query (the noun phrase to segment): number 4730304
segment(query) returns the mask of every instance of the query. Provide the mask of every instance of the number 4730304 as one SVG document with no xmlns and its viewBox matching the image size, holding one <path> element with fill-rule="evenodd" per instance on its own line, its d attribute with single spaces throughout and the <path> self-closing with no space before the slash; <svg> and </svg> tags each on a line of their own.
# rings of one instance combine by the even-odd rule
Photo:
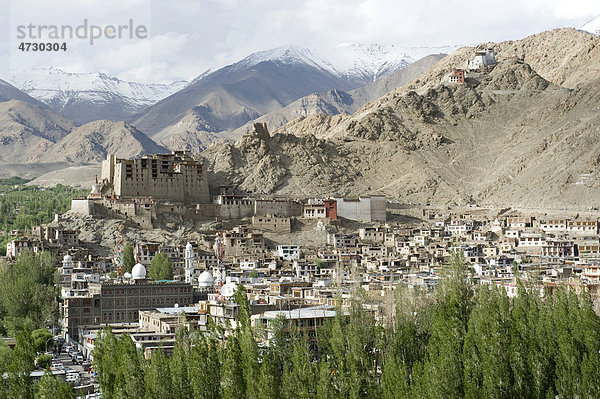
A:
<svg viewBox="0 0 600 399">
<path fill-rule="evenodd" d="M 60 43 L 55 43 L 47 42 L 49 43 L 26 42 L 21 42 L 18 47 L 19 50 L 24 51 L 67 51 L 67 46 L 66 42 Z"/>
</svg>

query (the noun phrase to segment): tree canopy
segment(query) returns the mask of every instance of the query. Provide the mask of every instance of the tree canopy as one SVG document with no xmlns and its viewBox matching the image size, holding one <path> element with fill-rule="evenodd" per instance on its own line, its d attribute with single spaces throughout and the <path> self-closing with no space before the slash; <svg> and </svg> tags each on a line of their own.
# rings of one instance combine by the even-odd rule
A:
<svg viewBox="0 0 600 399">
<path fill-rule="evenodd" d="M 158 252 L 151 261 L 151 263 L 148 272 L 148 278 L 155 280 L 169 280 L 173 279 L 173 272 L 171 262 L 167 255 L 161 252 Z"/>
<path fill-rule="evenodd" d="M 128 243 L 124 246 L 123 253 L 123 273 L 131 273 L 132 269 L 136 262 L 132 245 Z"/>
<path fill-rule="evenodd" d="M 57 266 L 55 258 L 49 252 L 43 252 L 36 254 L 30 251 L 26 251 L 18 256 L 14 262 L 4 261 L 0 263 L 0 306 L 0 315 L 3 331 L 9 335 L 16 336 L 18 332 L 26 328 L 35 329 L 46 327 L 55 323 L 57 319 L 57 290 L 55 286 L 55 273 Z"/>
</svg>

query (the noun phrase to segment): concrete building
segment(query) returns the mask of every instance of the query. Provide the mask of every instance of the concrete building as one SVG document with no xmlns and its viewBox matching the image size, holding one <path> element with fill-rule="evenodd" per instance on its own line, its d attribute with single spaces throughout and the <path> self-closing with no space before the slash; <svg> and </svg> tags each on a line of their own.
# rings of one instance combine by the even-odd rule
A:
<svg viewBox="0 0 600 399">
<path fill-rule="evenodd" d="M 357 247 L 357 240 L 354 235 L 350 235 L 339 233 L 329 233 L 327 237 L 327 243 L 335 248 L 353 247 Z"/>
<path fill-rule="evenodd" d="M 445 231 L 452 235 L 466 235 L 470 234 L 473 230 L 473 225 L 472 221 L 456 219 L 450 221 L 450 223 L 445 226 Z"/>
<path fill-rule="evenodd" d="M 467 70 L 477 70 L 481 67 L 484 67 L 490 65 L 495 65 L 497 62 L 495 58 L 495 53 L 493 48 L 489 48 L 484 50 L 477 50 L 473 59 L 467 62 Z"/>
<path fill-rule="evenodd" d="M 275 255 L 283 259 L 284 260 L 292 260 L 299 259 L 300 257 L 300 249 L 298 245 L 278 245 L 277 248 L 276 253 Z"/>
<path fill-rule="evenodd" d="M 264 231 L 277 232 L 291 232 L 291 219 L 288 217 L 280 217 L 268 215 L 266 216 L 252 216 L 252 227 L 258 230 Z"/>
<path fill-rule="evenodd" d="M 120 159 L 110 153 L 102 164 L 102 182 L 104 186 L 109 188 L 116 197 L 121 198 L 146 196 L 154 199 L 169 200 L 181 202 L 210 203 L 210 199 L 207 175 L 203 164 L 196 161 L 186 152 L 178 151 L 169 154 L 157 154 L 145 156 L 135 159 Z"/>
<path fill-rule="evenodd" d="M 371 197 L 357 198 L 336 198 L 337 216 L 352 220 L 367 222 L 372 222 L 377 221 L 382 222 L 386 222 L 386 200 L 384 196 L 369 196 Z"/>
<path fill-rule="evenodd" d="M 448 76 L 448 82 L 451 83 L 465 83 L 466 80 L 465 75 L 465 71 L 461 69 L 453 69 L 452 73 Z"/>
<path fill-rule="evenodd" d="M 206 314 L 200 314 L 198 306 L 179 306 L 175 307 L 157 308 L 153 310 L 145 310 L 139 312 L 139 328 L 144 331 L 150 331 L 162 334 L 169 334 L 176 333 L 181 328 L 196 327 L 200 327 L 202 331 L 206 331 Z"/>
<path fill-rule="evenodd" d="M 23 239 L 14 240 L 7 243 L 6 256 L 12 258 L 16 257 L 22 253 L 27 250 L 35 252 L 36 246 L 36 242 L 31 240 Z"/>
<path fill-rule="evenodd" d="M 332 199 L 322 200 L 324 199 L 309 199 L 307 204 L 304 205 L 303 210 L 303 217 L 308 218 L 328 218 L 333 220 L 337 220 L 337 201 Z"/>
<path fill-rule="evenodd" d="M 360 239 L 361 241 L 365 241 L 383 243 L 385 235 L 385 229 L 378 227 L 369 227 L 365 228 L 361 228 L 358 230 Z"/>
<path fill-rule="evenodd" d="M 267 341 L 271 340 L 273 336 L 273 328 L 280 319 L 283 318 L 288 322 L 287 328 L 294 328 L 301 333 L 306 334 L 311 342 L 316 340 L 316 329 L 324 324 L 326 320 L 330 320 L 334 318 L 336 314 L 333 306 L 322 305 L 314 307 L 289 310 L 281 310 L 267 311 L 256 320 L 255 324 L 261 324 L 267 332 Z"/>
<path fill-rule="evenodd" d="M 244 254 L 249 254 L 260 253 L 266 250 L 264 238 L 262 233 L 253 232 L 246 226 L 236 226 L 230 231 L 223 233 L 223 247 L 225 256 L 236 256 Z"/>
<path fill-rule="evenodd" d="M 162 282 L 146 281 L 145 276 L 145 269 L 139 264 L 132 269 L 133 284 L 123 283 L 89 283 L 89 296 L 64 298 L 61 305 L 63 330 L 68 334 L 71 339 L 78 339 L 77 334 L 79 326 L 86 325 L 100 325 L 114 323 L 139 323 L 139 311 L 154 309 L 158 307 L 187 306 L 194 303 L 194 293 L 191 285 L 184 282 Z"/>
</svg>

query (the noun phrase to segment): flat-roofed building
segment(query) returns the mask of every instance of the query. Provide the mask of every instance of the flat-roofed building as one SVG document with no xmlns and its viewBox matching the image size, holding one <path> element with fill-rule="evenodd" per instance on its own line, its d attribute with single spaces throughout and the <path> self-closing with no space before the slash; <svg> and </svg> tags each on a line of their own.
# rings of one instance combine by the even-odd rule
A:
<svg viewBox="0 0 600 399">
<path fill-rule="evenodd" d="M 102 181 L 104 185 L 109 187 L 114 195 L 119 198 L 147 196 L 156 199 L 186 202 L 206 203 L 210 202 L 207 174 L 203 164 L 194 160 L 188 152 L 182 151 L 176 151 L 170 154 L 160 154 L 148 155 L 135 159 L 121 159 L 112 154 L 107 155 L 107 159 L 102 162 Z"/>
</svg>

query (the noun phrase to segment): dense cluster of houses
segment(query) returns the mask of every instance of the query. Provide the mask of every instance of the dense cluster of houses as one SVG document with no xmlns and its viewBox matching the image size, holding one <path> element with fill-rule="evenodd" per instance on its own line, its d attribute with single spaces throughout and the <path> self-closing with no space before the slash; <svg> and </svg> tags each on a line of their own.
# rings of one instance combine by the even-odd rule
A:
<svg viewBox="0 0 600 399">
<path fill-rule="evenodd" d="M 334 314 L 333 309 L 338 304 L 347 305 L 353 288 L 360 284 L 373 300 L 373 311 L 383 320 L 385 314 L 383 298 L 399 284 L 424 290 L 433 290 L 437 286 L 441 272 L 453 253 L 461 254 L 472 271 L 473 279 L 479 283 L 503 287 L 509 296 L 517 295 L 517 278 L 534 280 L 541 289 L 564 285 L 587 290 L 597 297 L 600 283 L 600 247 L 597 219 L 579 217 L 567 218 L 534 217 L 500 212 L 496 214 L 424 208 L 419 223 L 363 222 L 355 232 L 344 228 L 344 219 L 333 213 L 316 218 L 312 211 L 330 206 L 327 201 L 311 200 L 305 202 L 304 212 L 297 218 L 273 216 L 251 218 L 252 224 L 240 224 L 230 229 L 204 236 L 203 240 L 172 245 L 150 242 L 138 242 L 135 251 L 139 263 L 130 274 L 115 275 L 114 259 L 98 257 L 78 241 L 76 232 L 66 231 L 47 225 L 33 228 L 33 237 L 19 237 L 9 245 L 9 256 L 14 256 L 24 249 L 52 251 L 63 259 L 60 269 L 62 329 L 67 338 L 89 354 L 101 329 L 109 324 L 115 332 L 127 332 L 149 356 L 154 348 L 174 341 L 177 329 L 193 327 L 207 330 L 209 317 L 225 326 L 234 326 L 237 307 L 231 298 L 239 283 L 245 287 L 252 306 L 254 323 L 262 323 L 268 330 L 271 320 L 279 314 L 309 331 Z M 294 219 L 321 227 L 326 238 L 318 247 L 265 240 L 264 232 L 291 232 Z M 173 281 L 152 281 L 146 278 L 146 269 L 159 251 L 165 253 L 171 261 L 175 277 Z"/>
<path fill-rule="evenodd" d="M 197 184 L 206 184 L 202 166 L 183 153 L 142 158 L 133 162 L 109 157 L 102 173 L 120 184 L 119 195 L 106 191 L 102 184 L 95 183 L 88 198 L 73 201 L 72 213 L 81 213 L 98 218 L 124 219 L 141 230 L 151 228 L 160 212 L 225 220 L 229 228 L 204 234 L 194 234 L 195 241 L 182 236 L 180 243 L 136 242 L 134 251 L 137 263 L 128 274 L 122 271 L 122 256 L 102 257 L 96 253 L 97 244 L 81 242 L 78 231 L 61 228 L 60 215 L 56 216 L 55 223 L 34 227 L 29 235 L 21 231 L 12 232 L 15 239 L 7 245 L 7 256 L 12 259 L 26 250 L 51 252 L 62 261 L 58 271 L 61 294 L 61 328 L 65 338 L 89 355 L 101 328 L 110 325 L 115 333 L 127 332 L 148 355 L 160 344 L 167 348 L 179 328 L 209 329 L 208 318 L 225 327 L 234 325 L 238 309 L 232 297 L 240 285 L 244 286 L 252 306 L 252 321 L 268 329 L 279 316 L 309 333 L 333 315 L 336 305 L 347 305 L 356 286 L 362 287 L 371 300 L 370 309 L 383 323 L 389 310 L 385 298 L 399 284 L 425 291 L 435 290 L 445 266 L 454 254 L 462 255 L 476 283 L 503 287 L 509 296 L 517 295 L 517 281 L 524 278 L 540 289 L 540 296 L 557 286 L 566 285 L 598 296 L 600 281 L 600 247 L 597 218 L 579 216 L 551 217 L 544 214 L 527 215 L 509 210 L 455 209 L 424 206 L 415 208 L 421 212 L 409 222 L 389 221 L 385 197 L 288 199 L 252 196 L 231 187 L 223 187 L 210 203 L 174 202 L 173 198 L 157 198 L 170 183 L 159 179 L 198 179 Z M 154 281 L 148 278 L 146 270 L 157 253 L 164 253 L 170 260 L 174 275 L 173 281 Z M 152 185 L 151 197 L 130 195 L 133 190 L 148 184 Z M 315 240 L 301 241 L 299 229 L 308 229 Z M 185 190 L 176 194 L 187 199 Z"/>
</svg>

